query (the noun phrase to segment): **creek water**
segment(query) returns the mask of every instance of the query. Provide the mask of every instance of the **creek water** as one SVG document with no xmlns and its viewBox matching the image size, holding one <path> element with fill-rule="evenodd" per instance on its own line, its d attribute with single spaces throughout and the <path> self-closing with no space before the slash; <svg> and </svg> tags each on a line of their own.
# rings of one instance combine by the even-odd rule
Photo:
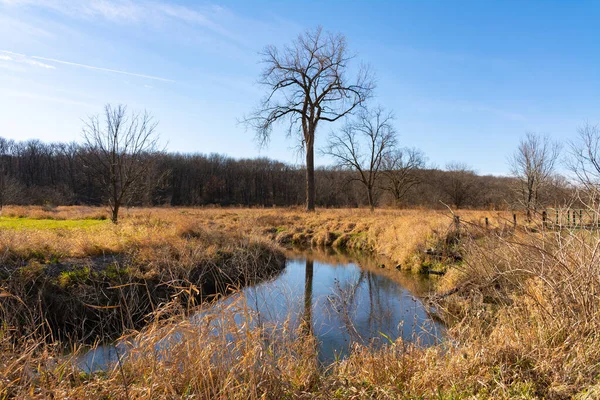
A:
<svg viewBox="0 0 600 400">
<path fill-rule="evenodd" d="M 294 328 L 304 324 L 317 339 L 320 362 L 327 363 L 346 356 L 354 342 L 376 347 L 393 342 L 399 338 L 409 342 L 416 342 L 421 346 L 429 346 L 442 340 L 445 328 L 429 316 L 420 298 L 431 289 L 432 281 L 428 278 L 396 270 L 391 263 L 373 257 L 307 251 L 288 253 L 285 269 L 272 279 L 247 287 L 240 293 L 219 300 L 221 306 L 234 301 L 242 295 L 255 316 L 254 324 L 273 326 L 285 323 Z M 108 345 L 96 348 L 82 355 L 78 361 L 79 366 L 87 372 L 105 369 L 118 360 L 118 356 L 128 352 L 124 345 Z M 193 317 L 201 321 L 203 317 L 201 313 Z"/>
</svg>

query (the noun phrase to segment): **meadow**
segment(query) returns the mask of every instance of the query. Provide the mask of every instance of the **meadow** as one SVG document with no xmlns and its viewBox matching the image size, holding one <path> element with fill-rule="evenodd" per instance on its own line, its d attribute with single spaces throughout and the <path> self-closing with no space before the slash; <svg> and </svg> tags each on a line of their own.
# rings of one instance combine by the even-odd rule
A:
<svg viewBox="0 0 600 400">
<path fill-rule="evenodd" d="M 108 222 L 104 209 L 89 207 L 5 207 L 0 222 L 0 398 L 324 398 L 594 398 L 600 395 L 600 342 L 598 258 L 599 239 L 593 231 L 550 231 L 534 222 L 514 227 L 509 212 L 458 210 L 459 225 L 451 211 L 411 210 L 320 209 L 311 214 L 298 209 L 140 208 L 125 210 L 118 225 Z M 314 337 L 283 328 L 277 332 L 234 321 L 236 313 L 250 320 L 255 317 L 242 299 L 208 312 L 199 325 L 188 318 L 210 299 L 266 278 L 283 267 L 285 249 L 292 247 L 325 247 L 379 254 L 392 261 L 382 267 L 391 278 L 400 270 L 442 274 L 426 300 L 448 327 L 448 338 L 441 344 L 426 348 L 399 340 L 380 349 L 356 345 L 349 357 L 324 367 L 317 362 Z M 136 345 L 133 354 L 105 372 L 83 373 L 72 360 L 88 347 L 117 338 Z M 161 345 L 176 332 L 178 341 L 167 348 Z M 228 334 L 214 335 L 214 323 Z"/>
</svg>

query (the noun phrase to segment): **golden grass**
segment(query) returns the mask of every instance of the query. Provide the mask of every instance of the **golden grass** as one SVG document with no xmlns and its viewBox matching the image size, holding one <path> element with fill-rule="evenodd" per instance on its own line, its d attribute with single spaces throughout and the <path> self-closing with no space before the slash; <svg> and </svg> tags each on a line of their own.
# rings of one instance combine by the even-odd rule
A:
<svg viewBox="0 0 600 400">
<path fill-rule="evenodd" d="M 38 207 L 9 207 L 2 212 L 6 216 L 17 215 L 22 218 L 23 224 L 19 229 L 3 229 L 0 221 L 0 245 L 7 252 L 25 256 L 31 253 L 39 253 L 62 257 L 82 257 L 110 252 L 117 253 L 133 248 L 151 253 L 147 258 L 151 259 L 153 250 L 169 243 L 185 243 L 185 235 L 200 235 L 204 232 L 266 238 L 282 244 L 293 244 L 303 246 L 334 246 L 373 251 L 387 257 L 409 269 L 414 265 L 413 256 L 438 235 L 443 235 L 452 223 L 452 219 L 448 212 L 429 210 L 377 210 L 373 212 L 363 209 L 320 209 L 313 213 L 290 209 L 256 209 L 140 208 L 123 210 L 119 225 L 103 222 L 90 229 L 78 229 L 75 223 L 67 229 L 44 229 L 42 225 L 27 229 L 29 220 L 53 218 L 70 222 L 95 218 L 103 212 L 103 208 L 83 207 L 59 207 L 51 211 Z M 460 210 L 463 221 L 481 223 L 485 217 L 489 218 L 491 227 L 502 227 L 508 224 L 509 214 L 499 212 Z"/>
<path fill-rule="evenodd" d="M 459 211 L 463 225 L 459 247 L 464 260 L 455 263 L 439 281 L 438 294 L 431 299 L 442 317 L 450 324 L 446 343 L 426 349 L 400 341 L 379 350 L 357 346 L 348 357 L 324 370 L 317 367 L 314 339 L 285 327 L 275 333 L 267 327 L 254 327 L 250 322 L 255 318 L 242 299 L 194 324 L 173 303 L 161 311 L 170 318 L 157 318 L 146 327 L 125 339 L 137 344 L 135 354 L 105 373 L 86 375 L 73 366 L 69 358 L 60 358 L 53 348 L 35 339 L 16 338 L 6 326 L 0 333 L 0 397 L 65 398 L 180 398 L 222 399 L 299 398 L 390 398 L 482 399 L 513 398 L 594 399 L 600 394 L 600 258 L 598 235 L 581 231 L 567 232 L 512 230 L 512 216 L 488 211 Z M 151 264 L 175 249 L 189 249 L 190 240 L 202 240 L 203 246 L 198 256 L 217 257 L 228 237 L 250 237 L 282 244 L 337 246 L 375 251 L 408 268 L 423 262 L 422 254 L 429 246 L 437 246 L 452 230 L 452 218 L 445 212 L 422 210 L 320 210 L 311 214 L 289 209 L 139 209 L 126 211 L 119 225 L 106 224 L 94 232 L 82 230 L 0 230 L 0 241 L 6 253 L 23 257 L 34 254 L 84 257 L 99 251 L 134 252 L 140 261 Z M 97 209 L 60 209 L 61 217 L 96 215 Z M 167 351 L 156 347 L 175 332 L 182 338 Z M 386 265 L 386 274 L 400 276 L 394 265 Z M 215 334 L 214 323 L 231 335 Z M 482 220 L 488 216 L 491 225 L 487 231 Z M 19 209 L 28 218 L 27 209 Z"/>
</svg>

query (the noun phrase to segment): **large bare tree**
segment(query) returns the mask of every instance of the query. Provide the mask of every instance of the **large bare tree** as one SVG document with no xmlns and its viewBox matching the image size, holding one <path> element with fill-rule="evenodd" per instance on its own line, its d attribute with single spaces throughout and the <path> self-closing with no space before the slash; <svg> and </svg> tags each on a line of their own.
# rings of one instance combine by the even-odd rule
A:
<svg viewBox="0 0 600 400">
<path fill-rule="evenodd" d="M 127 107 L 123 105 L 113 106 L 106 104 L 103 117 L 97 115 L 89 117 L 84 126 L 82 134 L 86 151 L 84 162 L 100 183 L 111 211 L 111 221 L 117 224 L 120 207 L 145 183 L 147 174 L 154 159 L 151 155 L 159 151 L 158 146 L 158 135 L 156 131 L 157 123 L 149 113 L 128 112 Z"/>
<path fill-rule="evenodd" d="M 385 178 L 382 188 L 392 194 L 392 195 L 397 206 L 402 200 L 409 189 L 421 182 L 416 172 L 425 167 L 425 156 L 422 151 L 414 148 L 399 148 L 387 153 L 383 159 L 382 172 Z"/>
<path fill-rule="evenodd" d="M 522 206 L 526 209 L 527 219 L 531 220 L 532 212 L 536 211 L 539 205 L 541 190 L 551 182 L 554 172 L 556 163 L 560 154 L 560 146 L 557 142 L 552 142 L 548 136 L 543 136 L 533 133 L 527 133 L 525 137 L 521 140 L 515 153 L 509 160 L 511 174 L 517 178 L 518 185 L 517 190 L 518 200 Z"/>
<path fill-rule="evenodd" d="M 362 183 L 366 190 L 370 209 L 374 211 L 375 201 L 375 190 L 382 167 L 384 161 L 397 144 L 396 132 L 393 126 L 393 114 L 379 107 L 371 111 L 363 109 L 358 113 L 354 119 L 346 122 L 340 131 L 331 133 L 324 153 L 333 157 L 337 165 L 357 172 L 356 180 Z"/>
<path fill-rule="evenodd" d="M 244 121 L 256 130 L 257 138 L 261 144 L 267 144 L 274 125 L 280 122 L 286 125 L 288 136 L 297 134 L 306 155 L 306 208 L 310 211 L 314 210 L 315 203 L 314 155 L 315 135 L 318 127 L 322 121 L 334 122 L 350 113 L 369 98 L 374 88 L 374 83 L 368 68 L 360 66 L 354 79 L 349 78 L 349 65 L 354 56 L 348 52 L 345 35 L 323 32 L 321 26 L 300 35 L 291 45 L 284 46 L 281 50 L 274 46 L 269 46 L 262 52 L 264 68 L 259 82 L 267 88 L 268 93 L 254 113 Z"/>
</svg>

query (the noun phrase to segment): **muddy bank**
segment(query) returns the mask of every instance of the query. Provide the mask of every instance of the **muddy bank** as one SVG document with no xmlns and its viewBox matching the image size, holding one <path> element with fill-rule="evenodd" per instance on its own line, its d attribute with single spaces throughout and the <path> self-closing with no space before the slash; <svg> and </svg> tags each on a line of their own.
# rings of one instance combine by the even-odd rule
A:
<svg viewBox="0 0 600 400">
<path fill-rule="evenodd" d="M 215 296 L 268 278 L 280 272 L 285 267 L 285 257 L 277 248 L 266 243 L 243 240 L 233 246 L 229 243 L 223 245 L 223 249 L 198 256 L 190 266 L 190 259 L 182 259 L 182 255 L 172 249 L 170 256 L 148 263 L 133 252 L 80 258 L 16 260 L 0 266 L 0 312 L 2 321 L 22 336 L 34 334 L 55 341 L 74 341 L 87 343 L 113 340 L 129 330 L 140 329 L 153 318 L 185 312 L 194 306 Z"/>
</svg>

